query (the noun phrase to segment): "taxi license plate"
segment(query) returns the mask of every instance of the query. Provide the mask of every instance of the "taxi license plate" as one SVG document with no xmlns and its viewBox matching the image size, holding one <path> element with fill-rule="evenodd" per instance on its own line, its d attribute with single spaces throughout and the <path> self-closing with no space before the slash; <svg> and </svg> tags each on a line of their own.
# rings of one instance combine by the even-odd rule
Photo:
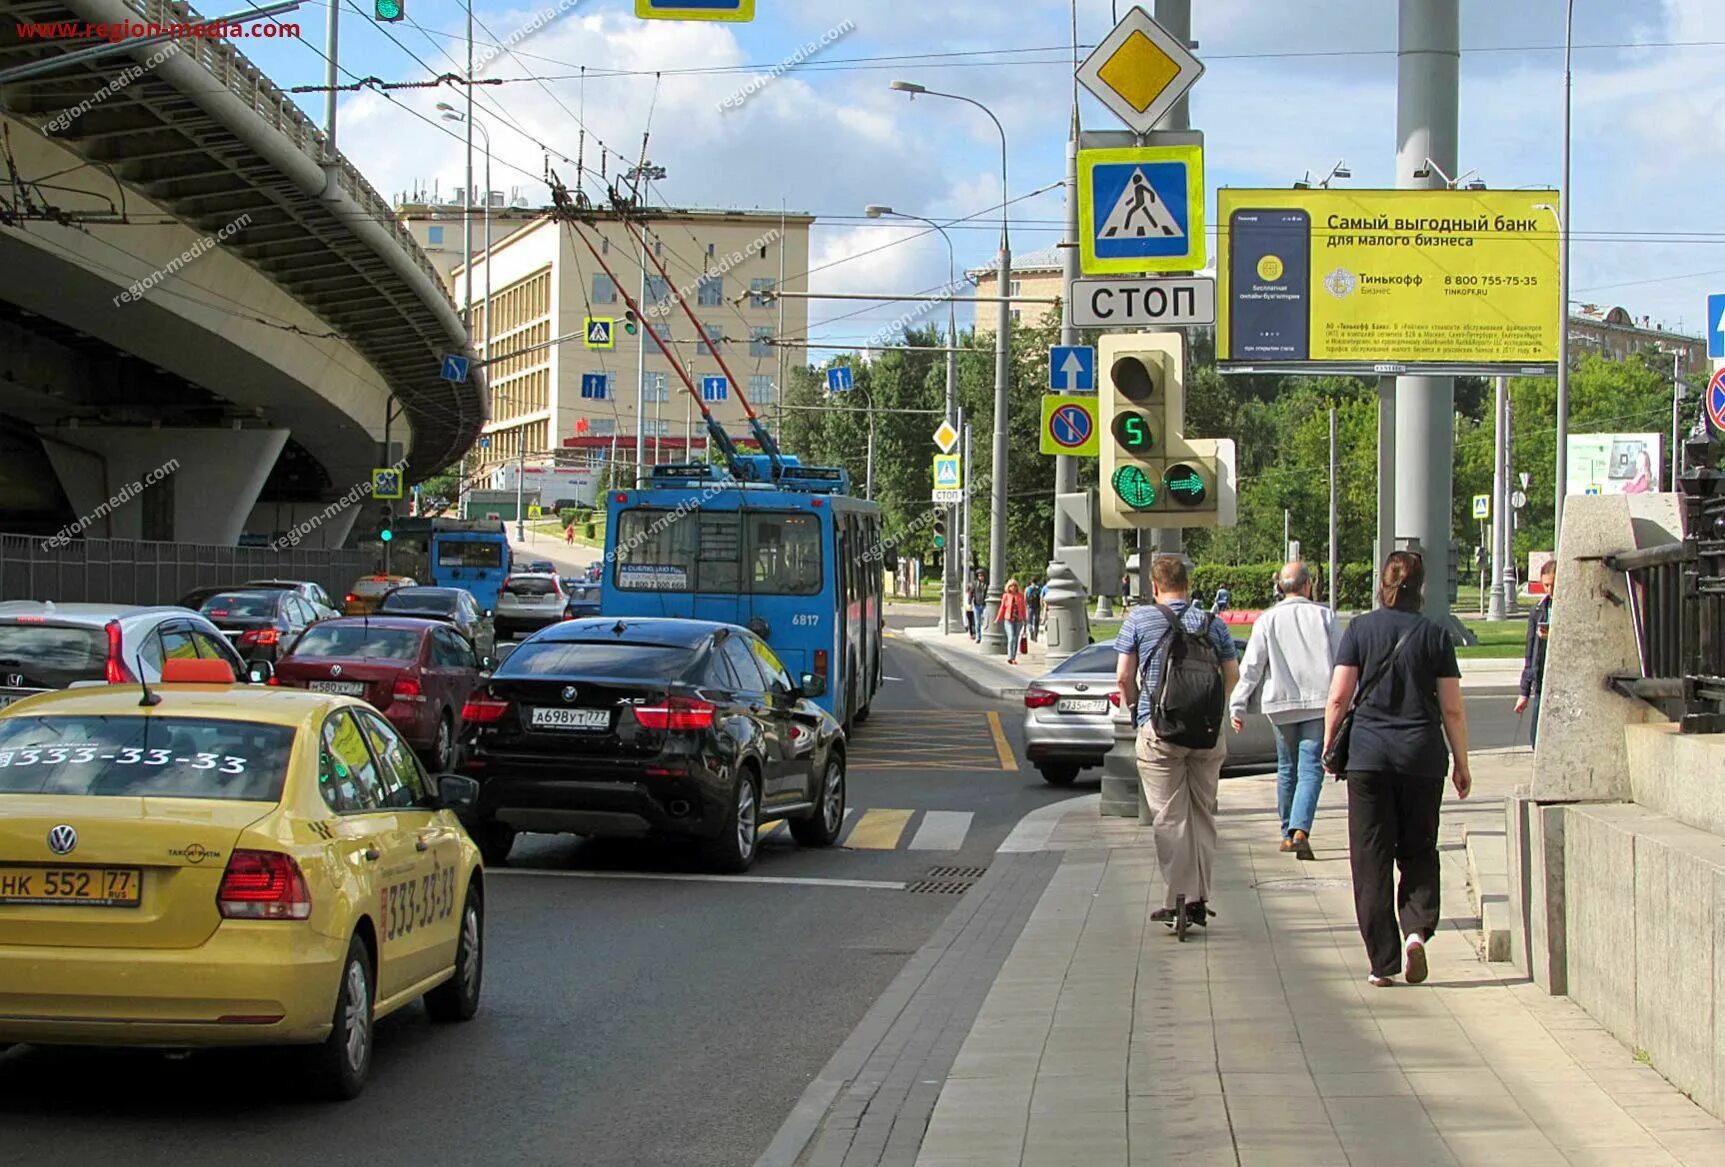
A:
<svg viewBox="0 0 1725 1167">
<path fill-rule="evenodd" d="M 1057 704 L 1057 711 L 1063 713 L 1105 713 L 1108 709 L 1108 702 L 1106 698 L 1100 699 L 1076 699 L 1068 698 L 1059 700 Z"/>
<path fill-rule="evenodd" d="M 608 728 L 610 719 L 609 710 L 581 708 L 534 708 L 531 712 L 531 725 L 540 728 L 602 730 Z"/>
<path fill-rule="evenodd" d="M 311 691 L 353 696 L 363 696 L 365 689 L 364 683 L 360 682 L 336 681 L 313 681 L 308 684 Z"/>
<path fill-rule="evenodd" d="M 0 905 L 63 905 L 101 907 L 137 907 L 140 903 L 141 869 L 135 868 L 0 866 Z"/>
</svg>

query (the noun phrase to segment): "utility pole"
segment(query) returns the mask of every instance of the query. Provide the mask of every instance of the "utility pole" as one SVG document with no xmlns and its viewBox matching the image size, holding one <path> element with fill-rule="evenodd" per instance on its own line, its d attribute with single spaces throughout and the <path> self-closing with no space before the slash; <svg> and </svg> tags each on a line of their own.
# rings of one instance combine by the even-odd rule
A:
<svg viewBox="0 0 1725 1167">
<path fill-rule="evenodd" d="M 1338 611 L 1339 562 L 1338 543 L 1339 534 L 1338 511 L 1338 411 L 1333 405 L 1329 411 L 1329 490 L 1328 577 L 1327 594 L 1331 612 Z"/>
<path fill-rule="evenodd" d="M 962 570 L 967 581 L 974 553 L 973 542 L 973 489 L 966 489 L 962 503 L 963 519 L 963 559 Z M 958 409 L 958 415 L 962 435 L 963 465 L 970 467 L 972 454 L 971 427 L 964 419 L 964 410 Z"/>
<path fill-rule="evenodd" d="M 1387 555 L 1401 538 L 1417 540 L 1423 556 L 1427 583 L 1425 599 L 1426 614 L 1459 635 L 1460 629 L 1450 617 L 1447 586 L 1452 536 L 1454 381 L 1452 377 L 1404 376 L 1397 379 L 1395 411 L 1394 525 L 1390 543 L 1379 551 Z M 1456 173 L 1460 51 L 1458 0 L 1399 0 L 1397 187 L 1403 189 L 1440 189 L 1450 185 L 1440 175 Z"/>
<path fill-rule="evenodd" d="M 638 321 L 637 338 L 636 441 L 635 445 L 636 489 L 642 488 L 646 480 L 645 445 L 645 372 L 647 320 Z M 641 233 L 639 295 L 636 300 L 644 315 L 647 309 L 647 270 L 646 241 L 648 232 L 644 229 Z"/>
<path fill-rule="evenodd" d="M 1506 457 L 1508 378 L 1500 375 L 1495 380 L 1494 409 L 1494 452 L 1492 502 L 1492 574 L 1487 619 L 1495 623 L 1507 619 L 1504 585 L 1504 569 L 1507 557 L 1506 545 L 1509 526 L 1508 513 L 1508 469 Z"/>
<path fill-rule="evenodd" d="M 1065 346 L 1078 345 L 1080 332 L 1072 322 L 1071 305 L 1075 282 L 1080 276 L 1078 241 L 1077 160 L 1080 129 L 1080 109 L 1076 76 L 1077 54 L 1076 0 L 1072 0 L 1072 36 L 1075 65 L 1067 147 L 1065 187 L 1066 211 L 1066 235 L 1062 252 L 1063 272 L 1061 298 L 1062 315 L 1060 343 Z M 1078 487 L 1078 462 L 1070 455 L 1056 455 L 1054 494 L 1074 493 Z M 1074 526 L 1057 505 L 1054 511 L 1052 559 L 1059 560 L 1061 548 L 1077 545 Z M 1091 584 L 1099 594 L 1106 591 L 1094 577 Z M 1091 557 L 1095 559 L 1095 548 L 1091 548 Z"/>
</svg>

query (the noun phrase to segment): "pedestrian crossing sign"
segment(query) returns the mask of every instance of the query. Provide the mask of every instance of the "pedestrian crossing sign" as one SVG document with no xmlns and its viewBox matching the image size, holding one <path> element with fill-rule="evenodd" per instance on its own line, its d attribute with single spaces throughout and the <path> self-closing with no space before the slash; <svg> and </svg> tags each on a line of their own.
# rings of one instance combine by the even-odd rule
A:
<svg viewBox="0 0 1725 1167">
<path fill-rule="evenodd" d="M 933 465 L 934 487 L 938 490 L 963 490 L 963 481 L 960 455 L 955 454 L 943 454 L 934 456 Z"/>
<path fill-rule="evenodd" d="M 589 349 L 614 349 L 614 318 L 585 317 L 585 347 Z"/>
<path fill-rule="evenodd" d="M 1081 267 L 1084 275 L 1109 275 L 1201 270 L 1207 261 L 1204 209 L 1203 147 L 1196 145 L 1080 150 L 1078 157 L 1079 234 Z"/>
</svg>

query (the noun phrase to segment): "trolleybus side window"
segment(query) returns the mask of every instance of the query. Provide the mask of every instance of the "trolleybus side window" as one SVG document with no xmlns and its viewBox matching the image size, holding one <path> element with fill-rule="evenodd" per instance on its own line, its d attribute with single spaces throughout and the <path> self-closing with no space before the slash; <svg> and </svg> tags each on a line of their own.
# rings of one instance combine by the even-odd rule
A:
<svg viewBox="0 0 1725 1167">
<path fill-rule="evenodd" d="M 819 517 L 809 514 L 765 513 L 754 512 L 748 515 L 749 549 L 752 566 L 750 589 L 754 594 L 781 595 L 819 595 L 822 588 L 822 529 Z"/>
</svg>

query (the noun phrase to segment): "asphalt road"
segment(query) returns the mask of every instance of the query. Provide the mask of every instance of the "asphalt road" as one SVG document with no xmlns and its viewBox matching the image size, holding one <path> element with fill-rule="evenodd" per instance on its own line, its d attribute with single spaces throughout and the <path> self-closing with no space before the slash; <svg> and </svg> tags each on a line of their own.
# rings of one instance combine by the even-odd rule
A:
<svg viewBox="0 0 1725 1167">
<path fill-rule="evenodd" d="M 1016 760 L 1013 710 L 973 695 L 912 647 L 888 643 L 886 684 L 873 715 L 853 739 L 850 791 L 853 824 L 839 849 L 805 852 L 775 830 L 747 882 L 707 877 L 687 849 L 530 835 L 490 884 L 486 980 L 481 1013 L 465 1026 L 432 1026 L 417 1005 L 380 1024 L 372 1081 L 360 1101 L 334 1106 L 297 1100 L 287 1059 L 265 1053 L 199 1054 L 177 1061 L 156 1054 L 22 1048 L 0 1055 L 0 1122 L 7 1163 L 183 1164 L 212 1154 L 251 1166 L 355 1162 L 574 1164 L 715 1167 L 753 1164 L 801 1093 L 893 977 L 951 909 L 956 897 L 901 888 L 939 866 L 982 866 L 1023 813 L 1074 793 L 1049 787 Z"/>
</svg>

